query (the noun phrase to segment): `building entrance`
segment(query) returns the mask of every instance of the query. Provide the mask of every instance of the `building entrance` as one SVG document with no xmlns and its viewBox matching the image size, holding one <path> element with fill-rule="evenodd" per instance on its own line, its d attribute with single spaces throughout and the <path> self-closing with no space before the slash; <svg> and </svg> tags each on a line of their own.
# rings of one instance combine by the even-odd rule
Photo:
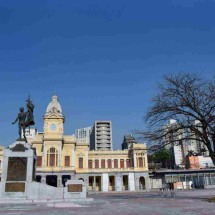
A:
<svg viewBox="0 0 215 215">
<path fill-rule="evenodd" d="M 109 191 L 114 191 L 115 189 L 115 176 L 109 176 Z"/>
<path fill-rule="evenodd" d="M 101 176 L 89 176 L 89 187 L 88 185 L 89 192 L 90 190 L 93 191 L 101 191 Z"/>
<path fill-rule="evenodd" d="M 66 181 L 71 179 L 71 176 L 69 175 L 63 175 L 62 178 L 62 183 L 65 188 L 65 183 L 68 182 Z"/>
<path fill-rule="evenodd" d="M 41 177 L 42 176 L 38 175 L 36 177 L 36 182 L 41 182 Z"/>
<path fill-rule="evenodd" d="M 128 175 L 123 175 L 123 190 L 128 190 Z"/>
<path fill-rule="evenodd" d="M 46 184 L 52 186 L 57 187 L 57 176 L 55 175 L 49 175 L 47 176 L 46 177 Z"/>
<path fill-rule="evenodd" d="M 139 189 L 142 189 L 140 190 L 145 189 L 145 179 L 142 175 L 139 179 Z"/>
</svg>

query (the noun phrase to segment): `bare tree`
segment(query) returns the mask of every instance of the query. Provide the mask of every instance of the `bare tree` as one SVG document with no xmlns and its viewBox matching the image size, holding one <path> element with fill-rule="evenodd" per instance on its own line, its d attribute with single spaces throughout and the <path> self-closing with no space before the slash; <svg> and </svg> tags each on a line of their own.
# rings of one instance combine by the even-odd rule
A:
<svg viewBox="0 0 215 215">
<path fill-rule="evenodd" d="M 147 126 L 145 130 L 138 133 L 149 143 L 158 144 L 162 147 L 169 144 L 180 144 L 185 140 L 192 140 L 201 142 L 208 150 L 213 163 L 215 164 L 215 79 L 211 80 L 206 80 L 194 74 L 187 74 L 182 73 L 175 75 L 169 75 L 164 77 L 164 82 L 159 84 L 157 97 L 156 95 L 153 99 L 151 108 L 150 106 L 145 117 L 146 124 Z M 172 119 L 178 122 L 168 127 L 167 122 Z M 170 137 L 172 141 L 169 141 Z"/>
</svg>

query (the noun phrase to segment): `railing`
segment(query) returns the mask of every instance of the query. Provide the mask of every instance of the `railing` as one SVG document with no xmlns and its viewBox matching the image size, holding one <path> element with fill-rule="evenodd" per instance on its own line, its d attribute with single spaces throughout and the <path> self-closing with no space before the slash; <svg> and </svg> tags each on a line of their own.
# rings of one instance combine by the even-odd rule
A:
<svg viewBox="0 0 215 215">
<path fill-rule="evenodd" d="M 43 166 L 37 166 L 36 169 L 38 171 L 64 171 L 62 170 L 69 171 L 74 171 L 75 169 L 76 168 L 69 166 L 71 167 L 61 166 L 53 167 L 49 166 L 51 167 Z"/>
<path fill-rule="evenodd" d="M 80 169 L 76 169 L 76 171 L 87 172 L 85 171 L 89 172 L 93 172 L 91 173 L 98 172 L 96 173 L 101 172 L 101 173 L 104 172 L 113 172 L 117 171 L 115 172 L 126 171 L 132 171 L 136 168 L 130 167 L 132 168 L 102 168 L 94 169 L 96 168 L 88 169 L 90 168 L 85 169 L 87 168 Z"/>
<path fill-rule="evenodd" d="M 96 137 L 97 140 L 102 139 L 109 139 L 110 141 L 110 138 L 111 140 L 110 135 L 97 135 L 97 139 Z"/>
<path fill-rule="evenodd" d="M 101 127 L 97 128 L 98 133 L 100 131 L 110 131 L 110 128 L 104 127 Z"/>
<path fill-rule="evenodd" d="M 103 134 L 108 135 L 109 134 L 110 136 L 110 131 L 107 129 L 102 129 L 97 131 L 97 135 L 99 135 Z"/>
<path fill-rule="evenodd" d="M 96 142 L 98 143 L 96 144 L 100 144 L 104 145 L 102 144 L 107 145 L 105 144 L 110 145 L 111 143 L 111 142 L 107 140 L 102 140 L 104 141 L 100 140 Z"/>
</svg>

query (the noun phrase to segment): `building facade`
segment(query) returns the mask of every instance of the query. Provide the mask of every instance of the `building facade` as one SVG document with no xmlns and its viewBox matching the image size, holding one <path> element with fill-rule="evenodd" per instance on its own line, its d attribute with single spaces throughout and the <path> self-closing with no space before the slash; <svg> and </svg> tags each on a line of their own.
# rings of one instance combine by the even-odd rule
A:
<svg viewBox="0 0 215 215">
<path fill-rule="evenodd" d="M 137 142 L 135 138 L 131 135 L 125 135 L 123 139 L 122 148 L 122 150 L 129 149 L 131 149 L 129 148 L 133 145 L 131 144 L 136 144 Z"/>
<path fill-rule="evenodd" d="M 36 171 L 37 181 L 58 187 L 64 186 L 66 181 L 71 178 L 84 180 L 88 188 L 88 191 L 118 191 L 127 190 L 148 189 L 149 187 L 148 164 L 145 144 L 132 144 L 129 150 L 124 150 L 112 151 L 112 146 L 107 148 L 107 150 L 95 150 L 93 151 L 89 149 L 89 142 L 79 141 L 75 136 L 69 135 L 64 135 L 64 123 L 65 119 L 62 113 L 61 105 L 58 101 L 57 96 L 53 96 L 44 116 L 44 131 L 36 135 L 32 145 L 36 149 L 37 157 L 37 166 Z M 97 132 L 108 130 L 110 137 L 111 133 L 111 123 L 96 122 Z M 99 129 L 99 127 L 104 127 L 105 124 L 108 129 Z"/>
<path fill-rule="evenodd" d="M 90 141 L 90 150 L 103 151 L 109 151 L 113 149 L 112 144 L 112 125 L 111 121 L 95 121 L 94 125 L 93 126 Z"/>
</svg>

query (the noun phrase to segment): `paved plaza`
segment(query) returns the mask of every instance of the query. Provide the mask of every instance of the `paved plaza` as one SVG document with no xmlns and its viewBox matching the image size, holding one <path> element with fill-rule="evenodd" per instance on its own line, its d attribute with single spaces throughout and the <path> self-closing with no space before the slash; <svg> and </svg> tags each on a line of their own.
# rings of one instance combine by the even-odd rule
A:
<svg viewBox="0 0 215 215">
<path fill-rule="evenodd" d="M 89 202 L 85 204 L 75 203 L 68 203 L 24 204 L 15 204 L 11 205 L 7 204 L 2 204 L 0 207 L 0 214 L 21 215 L 28 215 L 26 214 L 37 215 L 41 214 L 50 215 L 68 215 L 72 215 L 76 214 L 81 215 L 105 215 L 109 214 L 114 215 L 140 215 L 144 214 L 149 215 L 155 215 L 162 214 L 160 215 L 172 214 L 176 215 L 180 214 L 193 215 L 211 215 L 215 214 L 215 203 L 211 203 L 207 202 L 207 199 L 215 195 L 215 190 L 195 190 L 193 191 L 177 191 L 176 196 L 168 191 L 162 192 L 132 193 L 124 193 L 106 194 L 102 193 L 89 195 L 89 197 L 95 198 L 93 202 Z"/>
</svg>

